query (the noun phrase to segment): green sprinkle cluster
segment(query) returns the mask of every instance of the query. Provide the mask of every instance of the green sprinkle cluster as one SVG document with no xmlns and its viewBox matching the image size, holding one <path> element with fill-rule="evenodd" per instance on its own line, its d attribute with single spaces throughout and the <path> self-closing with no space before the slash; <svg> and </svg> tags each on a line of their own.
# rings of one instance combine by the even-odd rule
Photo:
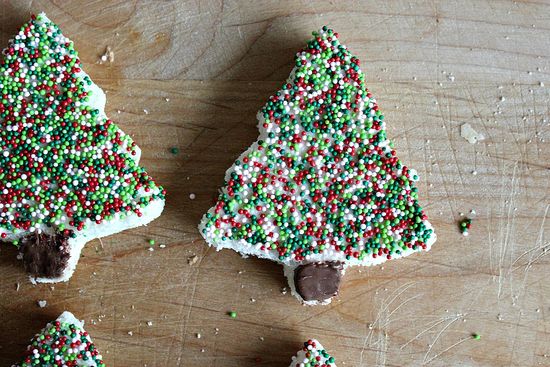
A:
<svg viewBox="0 0 550 367">
<path fill-rule="evenodd" d="M 459 228 L 461 232 L 464 236 L 468 236 L 472 221 L 470 218 L 466 218 L 459 222 Z"/>
</svg>

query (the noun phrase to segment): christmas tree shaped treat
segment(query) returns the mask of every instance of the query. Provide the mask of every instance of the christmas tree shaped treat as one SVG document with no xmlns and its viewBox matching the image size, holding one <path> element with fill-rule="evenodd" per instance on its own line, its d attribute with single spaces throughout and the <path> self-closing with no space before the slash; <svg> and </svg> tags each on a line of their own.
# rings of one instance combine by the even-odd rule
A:
<svg viewBox="0 0 550 367">
<path fill-rule="evenodd" d="M 293 357 L 291 365 L 288 367 L 336 367 L 336 365 L 333 357 L 332 357 L 325 351 L 323 347 L 316 339 L 311 339 L 304 343 L 304 347 Z"/>
<path fill-rule="evenodd" d="M 226 173 L 224 186 L 215 205 L 204 216 L 199 227 L 207 243 L 219 249 L 230 248 L 244 255 L 253 255 L 282 263 L 293 294 L 307 304 L 327 304 L 338 291 L 342 276 L 347 266 L 379 264 L 389 259 L 403 257 L 422 250 L 428 250 L 435 241 L 435 234 L 417 200 L 417 190 L 414 183 L 418 178 L 416 172 L 402 164 L 386 135 L 384 118 L 374 98 L 365 86 L 365 78 L 358 61 L 338 39 L 338 34 L 324 27 L 295 58 L 295 66 L 285 84 L 258 113 L 260 135 L 257 141 L 243 153 Z"/>
<path fill-rule="evenodd" d="M 60 29 L 42 13 L 25 24 L 3 53 L 0 65 L 0 240 L 13 243 L 19 247 L 22 260 L 32 279 L 42 282 L 67 281 L 73 273 L 81 251 L 86 242 L 150 222 L 161 214 L 164 206 L 164 192 L 139 165 L 140 150 L 128 135 L 124 134 L 105 114 L 105 95 L 83 70 L 72 42 L 61 33 Z"/>
<path fill-rule="evenodd" d="M 28 347 L 25 355 L 20 363 L 11 367 L 24 367 L 39 366 L 43 367 L 74 366 L 104 367 L 105 365 L 89 334 L 83 328 L 83 322 L 77 320 L 72 313 L 66 311 L 55 321 L 50 323 L 33 339 Z"/>
</svg>

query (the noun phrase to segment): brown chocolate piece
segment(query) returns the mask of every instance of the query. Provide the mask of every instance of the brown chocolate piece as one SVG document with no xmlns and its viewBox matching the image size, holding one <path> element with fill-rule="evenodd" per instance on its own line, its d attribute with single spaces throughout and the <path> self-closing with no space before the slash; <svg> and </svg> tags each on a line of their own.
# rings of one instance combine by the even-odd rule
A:
<svg viewBox="0 0 550 367">
<path fill-rule="evenodd" d="M 295 276 L 294 281 L 296 290 L 305 301 L 324 301 L 338 294 L 343 271 L 343 262 L 316 262 L 298 266 L 295 270 Z"/>
<path fill-rule="evenodd" d="M 27 237 L 23 238 L 21 242 L 20 251 L 26 271 L 35 277 L 55 278 L 61 276 L 63 271 L 66 267 L 70 256 L 68 245 L 68 238 L 62 234 L 58 233 L 51 235 L 43 234 L 33 234 Z"/>
</svg>

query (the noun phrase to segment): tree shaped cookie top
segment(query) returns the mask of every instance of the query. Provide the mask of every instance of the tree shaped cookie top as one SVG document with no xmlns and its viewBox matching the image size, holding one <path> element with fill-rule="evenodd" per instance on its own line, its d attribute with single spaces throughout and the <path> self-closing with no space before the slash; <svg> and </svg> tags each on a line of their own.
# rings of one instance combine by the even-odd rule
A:
<svg viewBox="0 0 550 367">
<path fill-rule="evenodd" d="M 50 367 L 64 366 L 71 367 L 81 366 L 96 367 L 104 367 L 105 365 L 89 334 L 84 330 L 82 322 L 76 319 L 72 313 L 66 311 L 55 321 L 50 323 L 38 334 L 35 337 L 27 348 L 26 354 L 21 363 L 13 367 L 29 367 L 33 366 Z"/>
<path fill-rule="evenodd" d="M 338 34 L 325 27 L 296 55 L 294 68 L 288 80 L 258 113 L 260 137 L 235 163 L 226 173 L 225 182 L 217 203 L 203 218 L 200 228 L 206 241 L 217 248 L 231 248 L 242 253 L 271 259 L 286 264 L 291 287 L 295 291 L 294 271 L 297 266 L 322 262 L 330 267 L 343 269 L 349 265 L 371 265 L 429 248 L 435 240 L 435 234 L 417 200 L 416 173 L 402 164 L 386 135 L 384 118 L 374 98 L 366 87 L 359 60 L 339 41 Z M 328 296 L 297 294 L 305 301 L 327 301 Z"/>
<path fill-rule="evenodd" d="M 316 339 L 311 339 L 304 343 L 304 346 L 293 359 L 292 364 L 288 367 L 336 367 L 334 358 L 329 355 L 323 347 Z"/>
<path fill-rule="evenodd" d="M 31 257 L 43 257 L 34 266 L 39 270 L 37 276 L 54 277 L 62 274 L 51 274 L 42 260 L 46 253 L 54 251 L 61 252 L 67 262 L 75 243 L 80 242 L 138 225 L 146 220 L 136 219 L 146 215 L 149 207 L 154 206 L 156 215 L 160 214 L 159 205 L 164 199 L 164 192 L 138 164 L 140 150 L 135 143 L 104 115 L 105 95 L 91 80 L 83 70 L 72 42 L 62 34 L 57 26 L 42 13 L 25 24 L 3 53 L 0 71 L 0 238 L 21 245 L 26 243 L 53 244 L 50 248 L 32 251 Z"/>
</svg>

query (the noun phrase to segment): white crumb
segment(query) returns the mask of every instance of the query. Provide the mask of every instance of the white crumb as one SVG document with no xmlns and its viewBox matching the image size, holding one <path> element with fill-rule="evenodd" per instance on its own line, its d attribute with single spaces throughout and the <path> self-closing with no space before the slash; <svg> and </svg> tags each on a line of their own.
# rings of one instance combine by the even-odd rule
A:
<svg viewBox="0 0 550 367">
<path fill-rule="evenodd" d="M 194 255 L 188 258 L 188 263 L 189 265 L 193 265 L 197 263 L 199 259 L 200 258 L 196 255 Z"/>
<path fill-rule="evenodd" d="M 107 46 L 103 55 L 100 57 L 99 64 L 103 64 L 107 62 L 111 63 L 114 62 L 115 57 L 113 52 L 110 46 Z"/>
<path fill-rule="evenodd" d="M 462 137 L 467 140 L 470 144 L 474 144 L 485 139 L 484 135 L 474 130 L 472 126 L 468 123 L 464 123 L 466 124 L 461 125 L 461 137 Z"/>
</svg>

